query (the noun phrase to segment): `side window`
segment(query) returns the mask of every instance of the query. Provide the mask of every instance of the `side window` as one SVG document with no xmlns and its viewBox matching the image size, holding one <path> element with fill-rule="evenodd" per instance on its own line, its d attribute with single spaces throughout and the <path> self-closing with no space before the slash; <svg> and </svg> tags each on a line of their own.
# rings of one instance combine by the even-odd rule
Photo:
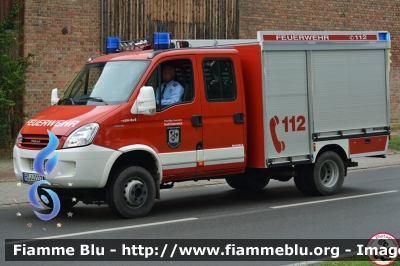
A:
<svg viewBox="0 0 400 266">
<path fill-rule="evenodd" d="M 153 72 L 150 77 L 147 81 L 145 85 L 148 86 L 152 86 L 155 91 L 159 89 L 160 87 L 161 78 L 160 67 L 157 67 Z"/>
<path fill-rule="evenodd" d="M 193 101 L 194 95 L 192 62 L 187 59 L 179 59 L 177 60 L 171 60 L 162 62 L 153 72 L 145 85 L 154 87 L 157 106 L 157 112 L 174 105 Z"/>
<path fill-rule="evenodd" d="M 232 61 L 229 59 L 207 59 L 203 61 L 203 72 L 205 88 L 205 94 L 208 101 L 234 101 L 236 98 L 236 87 L 234 75 L 234 70 Z"/>
</svg>

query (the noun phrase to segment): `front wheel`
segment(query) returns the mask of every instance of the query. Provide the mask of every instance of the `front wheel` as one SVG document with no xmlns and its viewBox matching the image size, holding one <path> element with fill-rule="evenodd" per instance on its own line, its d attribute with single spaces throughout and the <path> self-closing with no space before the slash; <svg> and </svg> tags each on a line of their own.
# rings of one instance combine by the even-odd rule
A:
<svg viewBox="0 0 400 266">
<path fill-rule="evenodd" d="M 128 166 L 117 171 L 111 176 L 112 180 L 107 188 L 107 199 L 109 207 L 116 214 L 125 218 L 135 218 L 145 216 L 150 211 L 154 204 L 156 191 L 154 179 L 146 169 L 136 166 Z"/>
<path fill-rule="evenodd" d="M 38 193 L 38 195 L 42 203 L 46 206 L 50 208 L 53 208 L 53 202 L 51 197 L 48 192 L 43 189 L 44 188 L 39 187 L 37 191 Z M 60 205 L 60 209 L 66 210 L 71 208 L 75 206 L 78 202 L 78 200 L 73 201 L 73 198 L 61 198 L 59 197 Z M 55 193 L 58 195 L 59 196 L 59 193 Z"/>
</svg>

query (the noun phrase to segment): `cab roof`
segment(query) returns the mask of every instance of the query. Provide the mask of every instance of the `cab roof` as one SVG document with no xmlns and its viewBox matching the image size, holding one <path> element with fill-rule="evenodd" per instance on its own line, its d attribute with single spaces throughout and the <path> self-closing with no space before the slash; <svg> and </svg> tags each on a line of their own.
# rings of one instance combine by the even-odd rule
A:
<svg viewBox="0 0 400 266">
<path fill-rule="evenodd" d="M 90 61 L 90 63 L 110 61 L 131 60 L 148 60 L 159 57 L 161 55 L 166 55 L 170 56 L 186 54 L 207 54 L 211 55 L 224 54 L 237 54 L 237 50 L 230 48 L 184 48 L 180 49 L 175 49 L 159 50 L 153 51 L 155 50 L 133 51 L 125 51 L 123 52 L 104 55 L 99 56 Z"/>
</svg>

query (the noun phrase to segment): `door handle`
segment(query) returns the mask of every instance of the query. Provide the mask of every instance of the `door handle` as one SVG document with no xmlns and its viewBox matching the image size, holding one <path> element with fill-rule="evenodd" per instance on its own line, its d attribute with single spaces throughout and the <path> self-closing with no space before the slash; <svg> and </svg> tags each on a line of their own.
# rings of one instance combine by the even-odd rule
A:
<svg viewBox="0 0 400 266">
<path fill-rule="evenodd" d="M 194 117 L 193 115 L 191 119 L 192 125 L 193 127 L 197 127 L 202 126 L 202 116 L 200 115 L 194 115 Z"/>
<path fill-rule="evenodd" d="M 241 112 L 237 112 L 239 113 L 235 113 L 233 116 L 233 119 L 235 124 L 240 124 L 244 123 L 244 114 Z"/>
</svg>

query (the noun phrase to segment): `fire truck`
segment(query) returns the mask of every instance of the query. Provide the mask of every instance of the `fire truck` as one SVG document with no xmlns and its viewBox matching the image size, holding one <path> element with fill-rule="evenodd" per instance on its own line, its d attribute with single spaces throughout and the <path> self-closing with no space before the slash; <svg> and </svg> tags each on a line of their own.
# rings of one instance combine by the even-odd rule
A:
<svg viewBox="0 0 400 266">
<path fill-rule="evenodd" d="M 112 211 L 125 218 L 143 217 L 151 210 L 162 189 L 171 188 L 178 182 L 196 180 L 222 178 L 234 189 L 255 191 L 263 189 L 271 179 L 286 181 L 293 179 L 298 190 L 307 195 L 330 195 L 338 192 L 342 186 L 349 167 L 357 166 L 356 158 L 364 156 L 385 157 L 390 137 L 389 80 L 390 58 L 390 34 L 386 31 L 258 31 L 257 39 L 237 40 L 172 40 L 168 33 L 155 33 L 153 45 L 145 40 L 122 41 L 115 37 L 107 39 L 107 54 L 92 56 L 59 99 L 57 89 L 53 89 L 51 99 L 52 105 L 29 120 L 21 129 L 13 151 L 15 175 L 23 182 L 31 184 L 39 180 L 47 180 L 49 185 L 40 186 L 39 196 L 47 194 L 42 188 L 52 189 L 58 195 L 62 208 L 70 208 L 79 201 L 88 204 L 107 203 Z M 162 68 L 167 65 L 173 67 L 175 74 L 173 86 L 182 87 L 184 92 L 178 102 L 167 105 L 161 104 Z M 39 152 L 50 145 L 52 133 L 59 144 L 52 151 L 58 158 L 55 168 L 39 173 L 34 166 Z M 48 158 L 37 163 L 46 170 Z"/>
</svg>

